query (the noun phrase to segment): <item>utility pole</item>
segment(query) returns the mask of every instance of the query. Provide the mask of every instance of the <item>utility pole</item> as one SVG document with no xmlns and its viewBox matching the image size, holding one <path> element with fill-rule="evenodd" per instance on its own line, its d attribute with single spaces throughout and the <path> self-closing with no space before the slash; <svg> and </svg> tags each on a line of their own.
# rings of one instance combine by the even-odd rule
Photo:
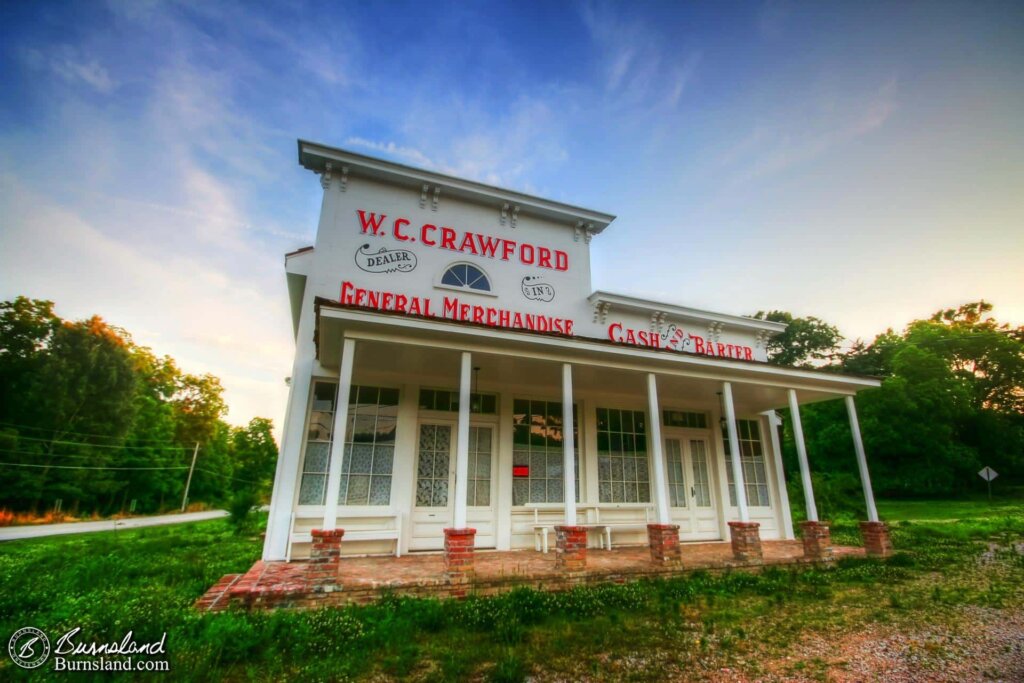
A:
<svg viewBox="0 0 1024 683">
<path fill-rule="evenodd" d="M 195 446 L 190 468 L 182 501 L 181 512 L 184 513 L 186 508 L 191 481 L 199 448 L 199 443 L 197 442 Z"/>
</svg>

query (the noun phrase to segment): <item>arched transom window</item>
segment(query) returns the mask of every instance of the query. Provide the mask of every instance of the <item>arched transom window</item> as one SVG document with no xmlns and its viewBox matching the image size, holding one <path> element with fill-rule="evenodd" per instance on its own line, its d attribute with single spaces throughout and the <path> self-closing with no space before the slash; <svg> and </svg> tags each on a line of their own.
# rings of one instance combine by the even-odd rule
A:
<svg viewBox="0 0 1024 683">
<path fill-rule="evenodd" d="M 474 265 L 465 263 L 457 263 L 447 269 L 441 279 L 441 284 L 448 286 L 470 289 L 485 292 L 491 292 L 491 284 L 488 277 L 481 269 Z"/>
</svg>

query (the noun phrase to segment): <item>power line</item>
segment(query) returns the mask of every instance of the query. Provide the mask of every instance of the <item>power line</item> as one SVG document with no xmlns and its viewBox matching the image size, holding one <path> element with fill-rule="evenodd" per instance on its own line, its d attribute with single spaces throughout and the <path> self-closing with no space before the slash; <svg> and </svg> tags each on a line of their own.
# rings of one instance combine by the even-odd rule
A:
<svg viewBox="0 0 1024 683">
<path fill-rule="evenodd" d="M 92 470 L 177 470 L 188 469 L 188 466 L 133 467 L 121 466 L 80 466 L 58 465 L 49 465 L 30 463 L 12 463 L 0 462 L 0 465 L 7 465 L 17 467 L 46 468 Z M 196 466 L 195 471 L 201 471 L 211 475 L 251 484 L 258 484 L 258 482 L 225 474 Z M 28 455 L 41 455 L 36 453 L 4 449 L 0 449 L 0 453 Z M 84 457 L 82 456 L 61 456 L 65 457 Z"/>
<path fill-rule="evenodd" d="M 108 467 L 86 466 L 48 465 L 21 463 L 0 462 L 0 466 L 4 466 L 55 469 L 92 470 L 177 470 L 188 469 L 188 466 L 143 467 Z"/>
<path fill-rule="evenodd" d="M 185 451 L 184 447 L 176 446 L 166 446 L 162 447 L 152 446 L 135 446 L 104 444 L 95 444 L 91 443 L 62 440 L 54 440 L 42 438 L 18 435 L 16 439 L 54 444 L 78 446 L 84 446 L 94 448 L 143 450 L 175 450 L 181 452 Z"/>
<path fill-rule="evenodd" d="M 124 438 L 108 435 L 66 431 L 58 429 L 47 428 L 0 421 L 0 426 L 12 427 L 18 429 L 25 429 L 51 433 L 86 437 L 110 439 L 115 439 Z M 156 442 L 165 443 L 167 439 L 131 439 L 140 442 Z"/>
<path fill-rule="evenodd" d="M 53 457 L 60 458 L 96 459 L 97 455 L 68 454 L 64 453 L 45 453 L 34 451 L 27 451 L 11 449 L 4 449 L 0 448 L 0 453 L 4 453 L 49 458 Z"/>
<path fill-rule="evenodd" d="M 252 484 L 259 484 L 253 481 L 232 476 L 197 467 L 195 471 L 202 471 L 212 475 L 221 477 Z"/>
</svg>

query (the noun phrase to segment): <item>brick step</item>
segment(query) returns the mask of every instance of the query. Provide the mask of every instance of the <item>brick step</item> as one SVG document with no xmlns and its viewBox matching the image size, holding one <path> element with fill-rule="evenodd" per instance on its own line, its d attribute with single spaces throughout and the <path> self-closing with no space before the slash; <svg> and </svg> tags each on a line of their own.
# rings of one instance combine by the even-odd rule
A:
<svg viewBox="0 0 1024 683">
<path fill-rule="evenodd" d="M 198 599 L 194 605 L 196 609 L 202 612 L 220 611 L 227 608 L 229 602 L 222 599 L 228 591 L 243 575 L 241 574 L 229 574 L 224 576 L 202 596 Z"/>
</svg>

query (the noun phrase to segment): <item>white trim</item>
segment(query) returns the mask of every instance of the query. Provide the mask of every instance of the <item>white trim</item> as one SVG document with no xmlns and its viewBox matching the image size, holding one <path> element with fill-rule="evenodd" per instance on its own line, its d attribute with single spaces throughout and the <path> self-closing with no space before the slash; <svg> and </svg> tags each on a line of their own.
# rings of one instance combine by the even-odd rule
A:
<svg viewBox="0 0 1024 683">
<path fill-rule="evenodd" d="M 776 366 L 765 363 L 724 361 L 690 354 L 647 350 L 636 347 L 598 343 L 579 338 L 567 339 L 553 336 L 526 334 L 422 319 L 321 306 L 320 317 L 429 333 L 436 333 L 440 336 L 420 339 L 403 333 L 397 335 L 347 328 L 346 336 L 363 339 L 458 350 L 465 350 L 545 360 L 561 359 L 560 353 L 566 354 L 577 365 L 584 364 L 647 373 L 670 374 L 721 381 L 724 374 L 734 376 L 734 381 L 786 389 L 794 388 L 794 379 L 809 383 L 795 388 L 850 396 L 862 389 L 878 387 L 882 381 L 873 378 L 838 375 Z M 472 338 L 484 342 L 509 342 L 512 346 L 506 349 L 458 339 L 452 337 Z M 620 362 L 610 361 L 608 355 L 625 360 Z M 587 359 L 586 353 L 594 354 L 595 358 Z M 659 367 L 653 369 L 649 363 L 656 363 Z"/>
<path fill-rule="evenodd" d="M 740 456 L 741 449 L 739 440 L 731 386 L 730 382 L 722 382 L 722 388 L 729 438 L 729 447 L 737 507 L 741 522 L 750 522 L 750 517 L 746 497 L 745 483 Z"/>
<path fill-rule="evenodd" d="M 656 312 L 661 312 L 681 318 L 688 318 L 693 320 L 721 322 L 739 328 L 762 330 L 777 334 L 782 332 L 787 328 L 787 324 L 746 317 L 712 312 L 668 303 L 656 302 L 599 290 L 594 292 L 586 300 L 593 305 L 600 303 L 608 303 L 615 307 L 640 311 L 645 313 Z"/>
</svg>

